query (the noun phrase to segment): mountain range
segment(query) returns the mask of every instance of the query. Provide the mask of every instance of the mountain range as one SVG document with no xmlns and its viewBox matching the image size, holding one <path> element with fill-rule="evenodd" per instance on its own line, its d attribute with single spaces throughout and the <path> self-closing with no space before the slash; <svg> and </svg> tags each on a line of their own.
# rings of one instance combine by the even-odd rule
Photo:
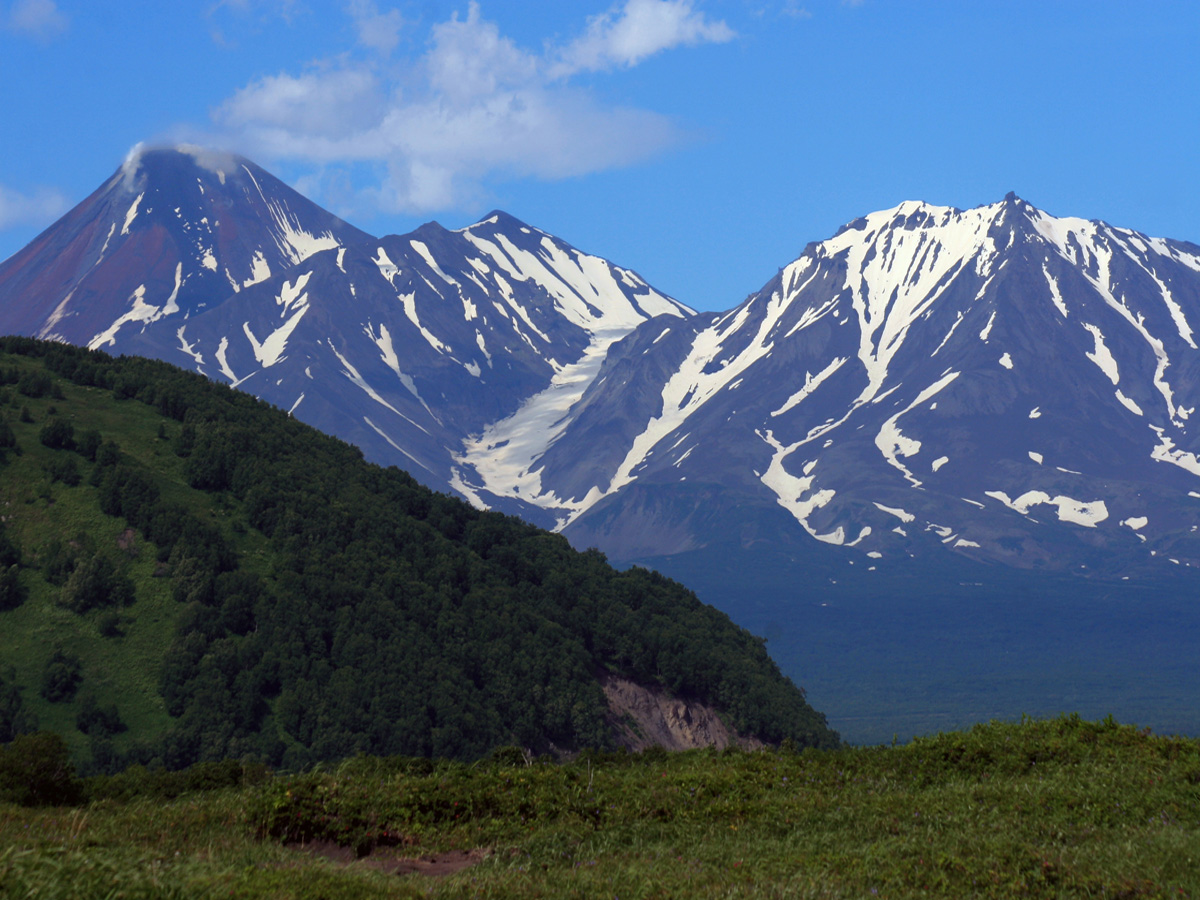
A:
<svg viewBox="0 0 1200 900">
<path fill-rule="evenodd" d="M 1200 326 L 1200 247 L 1080 219 L 1052 217 L 1015 196 L 967 211 L 912 202 L 853 221 L 828 240 L 811 244 L 761 289 L 726 313 L 696 313 L 627 270 L 497 211 L 457 232 L 430 223 L 405 236 L 372 237 L 318 207 L 248 160 L 194 147 L 137 152 L 87 199 L 0 267 L 0 330 L 172 361 L 248 391 L 433 486 L 561 530 L 577 545 L 596 545 L 618 560 L 679 554 L 720 542 L 826 544 L 870 571 L 909 558 L 948 553 L 989 563 L 1126 578 L 1200 564 L 1200 445 L 1188 420 L 1200 403 L 1200 359 L 1193 329 Z"/>
<path fill-rule="evenodd" d="M 360 446 L 368 459 L 401 467 L 428 486 L 560 531 L 577 547 L 598 547 L 617 563 L 644 562 L 682 580 L 753 629 L 770 634 L 776 654 L 800 659 L 818 629 L 796 609 L 870 594 L 908 605 L 931 593 L 969 601 L 976 586 L 1002 586 L 1006 596 L 1106 591 L 1127 583 L 1173 597 L 1194 596 L 1200 556 L 1200 448 L 1193 415 L 1200 406 L 1200 246 L 1089 220 L 1050 215 L 1015 195 L 967 211 L 912 201 L 851 221 L 827 240 L 812 243 L 740 304 L 724 312 L 696 312 L 632 272 L 498 211 L 459 231 L 429 223 L 406 235 L 374 237 L 340 220 L 243 157 L 188 146 L 136 152 L 94 193 L 0 267 L 0 331 L 166 360 L 257 395 L 308 423 Z M 812 689 L 812 673 L 783 668 Z"/>
</svg>

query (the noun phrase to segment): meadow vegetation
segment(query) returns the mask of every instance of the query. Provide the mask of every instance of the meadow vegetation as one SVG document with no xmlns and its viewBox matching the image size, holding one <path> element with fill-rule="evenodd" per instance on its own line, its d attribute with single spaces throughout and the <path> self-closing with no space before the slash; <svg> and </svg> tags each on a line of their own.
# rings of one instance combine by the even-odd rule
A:
<svg viewBox="0 0 1200 900">
<path fill-rule="evenodd" d="M 363 756 L 303 773 L 271 776 L 259 767 L 216 762 L 182 773 L 134 773 L 85 779 L 77 806 L 0 808 L 0 883 L 3 896 L 368 898 L 403 897 L 644 897 L 1184 897 L 1200 895 L 1200 744 L 1116 724 L 1067 718 L 984 725 L 899 746 L 821 750 L 586 752 L 567 762 L 532 759 L 516 748 L 501 749 L 476 763 Z M 431 877 L 401 862 L 424 856 L 475 863 L 444 877 Z"/>
</svg>

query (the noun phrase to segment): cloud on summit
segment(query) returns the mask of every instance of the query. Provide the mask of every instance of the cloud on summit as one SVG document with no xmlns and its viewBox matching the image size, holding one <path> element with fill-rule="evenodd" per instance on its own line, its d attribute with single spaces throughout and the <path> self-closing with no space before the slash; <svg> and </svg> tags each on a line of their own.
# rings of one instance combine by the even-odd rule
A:
<svg viewBox="0 0 1200 900">
<path fill-rule="evenodd" d="M 689 0 L 629 0 L 588 20 L 581 34 L 573 40 L 533 52 L 514 43 L 471 2 L 464 19 L 457 14 L 431 27 L 425 51 L 415 59 L 391 60 L 406 23 L 396 10 L 382 11 L 373 0 L 350 0 L 345 7 L 358 34 L 358 49 L 334 59 L 317 61 L 298 74 L 282 73 L 257 79 L 239 90 L 212 112 L 220 136 L 249 154 L 313 166 L 366 168 L 373 173 L 372 187 L 359 190 L 360 198 L 385 211 L 419 212 L 462 207 L 477 200 L 492 180 L 518 177 L 557 179 L 628 165 L 660 153 L 683 138 L 680 128 L 662 113 L 606 103 L 572 81 L 577 75 L 625 69 L 672 48 L 728 41 L 736 35 L 724 22 L 710 20 Z"/>
</svg>

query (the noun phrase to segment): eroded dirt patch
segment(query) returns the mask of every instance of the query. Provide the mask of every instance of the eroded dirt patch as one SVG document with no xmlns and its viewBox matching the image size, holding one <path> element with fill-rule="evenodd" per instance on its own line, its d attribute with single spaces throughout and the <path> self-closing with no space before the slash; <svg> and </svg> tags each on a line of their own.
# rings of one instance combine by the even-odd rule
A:
<svg viewBox="0 0 1200 900">
<path fill-rule="evenodd" d="M 419 856 L 406 856 L 397 848 L 379 847 L 367 856 L 359 859 L 352 848 L 344 847 L 328 841 L 316 841 L 305 844 L 293 843 L 286 845 L 342 865 L 357 865 L 396 875 L 419 874 L 434 877 L 451 875 L 475 865 L 487 858 L 490 854 L 489 850 L 481 848 L 467 851 L 453 850 Z"/>
</svg>

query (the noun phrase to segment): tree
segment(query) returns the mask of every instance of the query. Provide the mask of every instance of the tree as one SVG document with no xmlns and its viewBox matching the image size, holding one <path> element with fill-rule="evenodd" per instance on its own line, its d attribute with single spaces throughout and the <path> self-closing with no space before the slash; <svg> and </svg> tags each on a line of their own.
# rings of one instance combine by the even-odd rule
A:
<svg viewBox="0 0 1200 900">
<path fill-rule="evenodd" d="M 73 449 L 75 445 L 74 440 L 74 426 L 69 422 L 56 417 L 50 417 L 45 423 L 39 433 L 39 439 L 42 444 L 52 449 Z"/>
<path fill-rule="evenodd" d="M 47 662 L 43 672 L 41 691 L 42 697 L 52 703 L 63 702 L 73 699 L 82 679 L 82 664 L 78 657 L 66 654 L 60 650 L 54 653 Z"/>
<path fill-rule="evenodd" d="M 23 603 L 28 593 L 27 589 L 21 582 L 19 576 L 19 568 L 16 564 L 5 567 L 0 565 L 0 611 L 15 609 Z"/>
<path fill-rule="evenodd" d="M 60 591 L 58 604 L 78 614 L 84 613 L 99 607 L 126 606 L 132 604 L 134 597 L 134 588 L 132 582 L 118 571 L 111 561 L 104 554 L 97 553 L 78 562 Z"/>
<path fill-rule="evenodd" d="M 82 797 L 82 787 L 69 758 L 66 744 L 59 735 L 47 732 L 19 735 L 10 743 L 0 747 L 0 800 L 28 806 L 43 805 L 67 805 L 79 802 Z"/>
</svg>

